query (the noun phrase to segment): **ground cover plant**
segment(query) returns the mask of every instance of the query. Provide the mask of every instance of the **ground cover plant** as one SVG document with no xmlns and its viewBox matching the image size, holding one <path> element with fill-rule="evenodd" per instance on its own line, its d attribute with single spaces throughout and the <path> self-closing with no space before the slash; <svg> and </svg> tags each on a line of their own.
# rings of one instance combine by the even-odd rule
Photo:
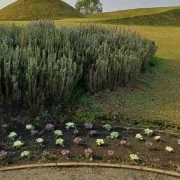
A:
<svg viewBox="0 0 180 180">
<path fill-rule="evenodd" d="M 58 103 L 63 104 L 67 103 L 72 94 L 79 85 L 87 91 L 94 93 L 107 88 L 113 90 L 120 86 L 125 86 L 132 80 L 138 77 L 140 73 L 146 70 L 151 62 L 156 49 L 154 42 L 142 38 L 137 34 L 129 30 L 123 29 L 119 31 L 115 29 L 106 29 L 102 27 L 94 25 L 84 26 L 73 28 L 62 27 L 57 29 L 52 21 L 45 20 L 41 20 L 22 27 L 1 25 L 0 46 L 1 55 L 0 60 L 1 64 L 0 68 L 1 72 L 0 77 L 0 99 L 2 104 L 8 104 L 12 105 L 17 104 L 23 107 L 28 107 L 32 110 L 38 110 L 42 106 L 52 105 Z"/>
<path fill-rule="evenodd" d="M 38 126 L 29 124 L 25 125 L 16 123 L 14 124 L 9 124 L 5 127 L 1 128 L 0 159 L 0 167 L 3 166 L 32 163 L 61 162 L 83 161 L 86 162 L 104 162 L 126 164 L 139 165 L 148 167 L 159 168 L 170 170 L 175 170 L 179 172 L 180 168 L 179 159 L 180 138 L 179 134 L 172 134 L 170 131 L 160 132 L 150 129 L 137 129 L 126 127 L 125 128 L 119 127 L 114 127 L 107 124 L 100 126 L 92 125 L 94 126 L 87 126 L 87 124 L 78 125 L 71 122 L 68 122 L 64 124 L 55 124 L 49 123 L 42 126 Z"/>
</svg>

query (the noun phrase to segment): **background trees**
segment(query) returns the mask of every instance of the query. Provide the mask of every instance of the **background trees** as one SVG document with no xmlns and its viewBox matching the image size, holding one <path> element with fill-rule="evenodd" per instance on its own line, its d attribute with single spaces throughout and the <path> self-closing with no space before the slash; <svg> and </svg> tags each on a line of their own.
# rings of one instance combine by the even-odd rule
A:
<svg viewBox="0 0 180 180">
<path fill-rule="evenodd" d="M 101 13 L 103 11 L 102 4 L 100 1 L 101 0 L 78 0 L 75 6 L 76 9 L 83 14 L 94 14 Z"/>
</svg>

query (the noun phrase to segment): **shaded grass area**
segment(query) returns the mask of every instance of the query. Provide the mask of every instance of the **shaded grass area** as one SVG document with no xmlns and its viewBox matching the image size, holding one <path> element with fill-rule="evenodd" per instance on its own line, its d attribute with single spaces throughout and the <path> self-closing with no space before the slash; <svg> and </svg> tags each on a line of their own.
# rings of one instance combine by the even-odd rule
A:
<svg viewBox="0 0 180 180">
<path fill-rule="evenodd" d="M 180 7 L 179 9 L 175 9 L 159 13 L 159 14 L 156 13 L 148 15 L 143 15 L 131 17 L 123 18 L 114 19 L 110 19 L 103 21 L 104 23 L 117 24 L 134 25 L 140 25 L 157 26 L 180 26 Z"/>
</svg>

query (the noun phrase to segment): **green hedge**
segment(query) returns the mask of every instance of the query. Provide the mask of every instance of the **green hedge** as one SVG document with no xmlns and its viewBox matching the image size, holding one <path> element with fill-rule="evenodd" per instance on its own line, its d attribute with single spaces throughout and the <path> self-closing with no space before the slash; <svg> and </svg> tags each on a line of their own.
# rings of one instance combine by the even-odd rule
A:
<svg viewBox="0 0 180 180">
<path fill-rule="evenodd" d="M 155 43 L 146 39 L 141 38 L 138 34 L 127 29 L 109 29 L 99 26 L 94 25 L 80 26 L 71 28 L 65 27 L 56 28 L 52 21 L 44 20 L 40 20 L 21 27 L 0 25 L 0 99 L 1 103 L 16 104 L 20 104 L 25 107 L 38 108 L 43 105 L 51 105 L 56 102 L 67 103 L 77 85 L 80 84 L 89 91 L 94 93 L 104 89 L 114 89 L 120 86 L 123 86 L 133 79 L 139 76 L 139 74 L 147 68 L 156 50 Z"/>
</svg>

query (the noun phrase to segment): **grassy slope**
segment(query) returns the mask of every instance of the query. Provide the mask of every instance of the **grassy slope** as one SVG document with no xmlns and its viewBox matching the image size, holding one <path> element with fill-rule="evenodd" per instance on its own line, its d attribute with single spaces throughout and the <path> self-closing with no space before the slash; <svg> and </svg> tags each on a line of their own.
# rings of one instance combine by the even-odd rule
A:
<svg viewBox="0 0 180 180">
<path fill-rule="evenodd" d="M 136 16 L 147 15 L 159 13 L 175 9 L 180 8 L 176 6 L 174 7 L 167 7 L 151 8 L 143 8 L 137 9 L 125 10 L 110 12 L 98 14 L 89 15 L 86 17 L 90 18 L 107 19 L 114 19 L 121 18 L 132 17 Z"/>
<path fill-rule="evenodd" d="M 66 3 L 60 0 L 18 0 L 17 2 L 13 3 L 6 7 L 1 10 L 0 11 L 0 21 L 5 21 L 9 20 L 14 21 L 20 20 L 18 21 L 25 20 L 35 20 L 43 18 L 52 19 L 58 19 L 70 17 L 82 17 L 82 15 L 72 7 L 70 6 Z"/>
<path fill-rule="evenodd" d="M 116 24 L 134 25 L 142 25 L 159 26 L 180 26 L 180 8 L 176 9 L 170 10 L 164 12 L 147 15 L 143 15 L 139 16 L 130 17 L 115 19 L 109 19 L 104 21 L 105 23 Z"/>
</svg>

